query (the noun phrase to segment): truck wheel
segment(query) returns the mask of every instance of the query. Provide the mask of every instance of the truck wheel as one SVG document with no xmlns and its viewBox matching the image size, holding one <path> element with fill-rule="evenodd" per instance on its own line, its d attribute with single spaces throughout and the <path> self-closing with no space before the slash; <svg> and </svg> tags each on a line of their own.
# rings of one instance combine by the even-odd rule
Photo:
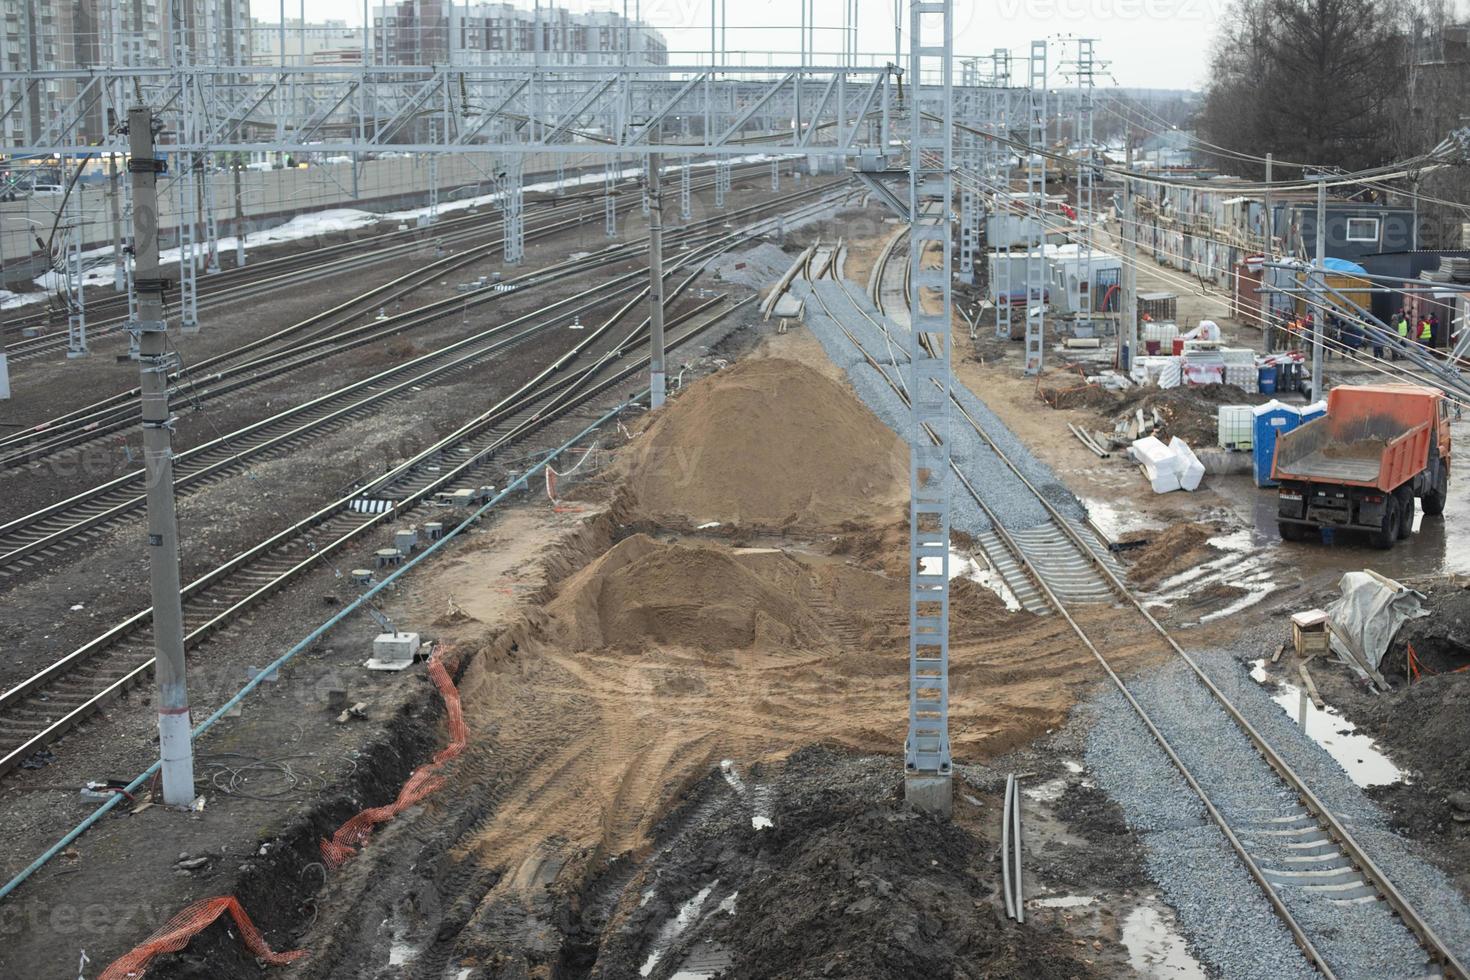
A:
<svg viewBox="0 0 1470 980">
<path fill-rule="evenodd" d="M 1398 497 L 1394 495 L 1389 495 L 1386 500 L 1382 522 L 1380 527 L 1370 532 L 1369 537 L 1370 543 L 1375 549 L 1386 550 L 1391 549 L 1398 538 L 1401 512 Z"/>
<path fill-rule="evenodd" d="M 1304 529 L 1302 525 L 1297 524 L 1284 521 L 1278 521 L 1278 528 L 1281 539 L 1288 542 L 1301 542 L 1304 538 Z"/>
<path fill-rule="evenodd" d="M 1436 477 L 1433 488 L 1421 498 L 1423 511 L 1426 516 L 1441 516 L 1447 500 L 1449 475 L 1446 467 L 1442 461 L 1436 466 Z"/>
<path fill-rule="evenodd" d="M 1415 516 L 1415 497 L 1410 493 L 1405 493 L 1400 505 L 1400 520 L 1398 537 L 1402 540 L 1410 537 L 1413 532 L 1413 524 Z"/>
</svg>

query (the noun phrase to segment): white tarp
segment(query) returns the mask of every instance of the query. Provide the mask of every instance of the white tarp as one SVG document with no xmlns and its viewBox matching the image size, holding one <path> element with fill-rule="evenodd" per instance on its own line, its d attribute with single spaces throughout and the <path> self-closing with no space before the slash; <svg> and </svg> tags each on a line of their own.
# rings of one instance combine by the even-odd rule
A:
<svg viewBox="0 0 1470 980">
<path fill-rule="evenodd" d="M 1345 573 L 1338 584 L 1342 596 L 1325 608 L 1333 627 L 1329 645 L 1339 658 L 1366 679 L 1367 675 L 1338 634 L 1343 632 L 1372 669 L 1377 669 L 1395 634 L 1403 622 L 1430 614 L 1421 605 L 1422 594 L 1381 575 L 1366 570 Z"/>
</svg>

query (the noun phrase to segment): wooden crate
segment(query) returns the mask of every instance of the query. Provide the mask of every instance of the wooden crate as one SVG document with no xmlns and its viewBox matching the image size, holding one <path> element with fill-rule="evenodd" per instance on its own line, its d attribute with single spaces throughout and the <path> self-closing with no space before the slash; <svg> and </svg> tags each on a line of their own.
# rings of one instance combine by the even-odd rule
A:
<svg viewBox="0 0 1470 980">
<path fill-rule="evenodd" d="M 1325 611 L 1318 609 L 1292 614 L 1292 638 L 1294 647 L 1298 655 L 1305 657 L 1327 652 L 1329 647 L 1327 624 L 1328 617 Z"/>
</svg>

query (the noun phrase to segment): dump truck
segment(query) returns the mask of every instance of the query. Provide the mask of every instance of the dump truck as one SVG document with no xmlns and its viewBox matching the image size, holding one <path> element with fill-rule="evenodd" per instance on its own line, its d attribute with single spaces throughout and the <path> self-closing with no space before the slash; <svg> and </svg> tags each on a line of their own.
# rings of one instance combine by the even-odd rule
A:
<svg viewBox="0 0 1470 980">
<path fill-rule="evenodd" d="M 1387 549 L 1412 533 L 1416 498 L 1426 515 L 1440 516 L 1447 501 L 1451 465 L 1451 438 L 1447 403 L 1439 390 L 1416 384 L 1338 386 L 1329 392 L 1327 414 L 1278 436 L 1271 476 L 1279 483 L 1278 526 L 1281 537 L 1288 541 L 1304 540 L 1312 529 L 1328 528 L 1366 531 L 1373 547 Z"/>
</svg>

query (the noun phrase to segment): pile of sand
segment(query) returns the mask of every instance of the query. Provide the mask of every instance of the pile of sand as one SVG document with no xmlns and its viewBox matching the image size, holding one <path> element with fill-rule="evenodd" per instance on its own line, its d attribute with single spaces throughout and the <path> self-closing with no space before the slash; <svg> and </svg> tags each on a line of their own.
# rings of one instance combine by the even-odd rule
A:
<svg viewBox="0 0 1470 980">
<path fill-rule="evenodd" d="M 753 528 L 831 529 L 863 523 L 885 523 L 903 518 L 908 492 L 907 451 L 902 441 L 842 385 L 795 361 L 774 359 L 749 359 L 696 384 L 653 419 L 625 461 L 626 478 L 641 516 L 657 523 L 698 525 L 710 522 Z"/>
<path fill-rule="evenodd" d="M 668 545 L 641 534 L 625 539 L 567 581 L 547 608 L 562 641 L 574 650 L 605 649 L 641 650 L 656 646 L 717 651 L 753 648 L 813 648 L 823 644 L 824 627 L 788 585 L 800 572 L 796 561 L 782 556 L 780 561 L 745 563 L 722 545 Z M 783 561 L 794 569 L 779 568 Z"/>
</svg>

